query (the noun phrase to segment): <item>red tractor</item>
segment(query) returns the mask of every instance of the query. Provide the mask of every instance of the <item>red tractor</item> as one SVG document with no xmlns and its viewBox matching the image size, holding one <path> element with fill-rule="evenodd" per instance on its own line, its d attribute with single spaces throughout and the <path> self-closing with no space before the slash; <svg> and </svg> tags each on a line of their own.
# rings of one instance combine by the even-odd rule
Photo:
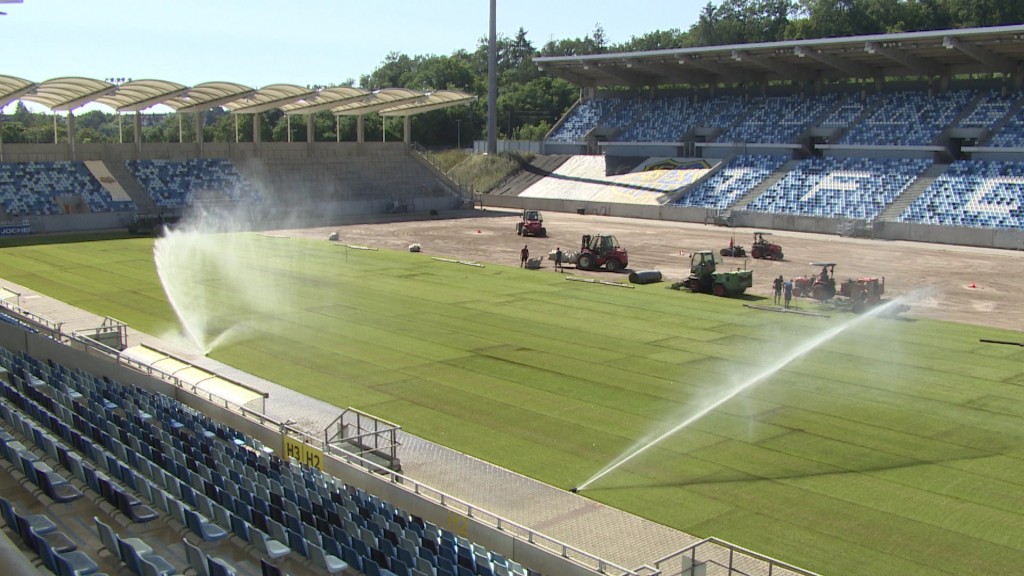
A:
<svg viewBox="0 0 1024 576">
<path fill-rule="evenodd" d="M 578 269 L 589 270 L 594 270 L 604 267 L 607 271 L 615 272 L 625 269 L 628 265 L 628 255 L 626 250 L 620 246 L 615 236 L 603 234 L 588 235 L 582 235 L 581 248 L 579 252 L 570 252 L 564 256 L 564 261 L 568 263 L 574 263 Z"/>
<path fill-rule="evenodd" d="M 780 245 L 768 241 L 763 237 L 772 235 L 770 232 L 755 232 L 753 244 L 750 251 L 751 256 L 756 259 L 783 260 L 784 256 L 782 248 Z"/>
<path fill-rule="evenodd" d="M 840 295 L 849 299 L 852 304 L 852 312 L 859 313 L 877 304 L 880 302 L 885 289 L 885 281 L 884 277 L 864 277 L 855 279 L 848 279 L 840 285 Z"/>
<path fill-rule="evenodd" d="M 530 209 L 525 209 L 522 214 L 520 220 L 516 225 L 516 234 L 522 236 L 546 237 L 546 230 L 543 224 L 543 217 L 539 211 Z"/>
<path fill-rule="evenodd" d="M 835 263 L 825 262 L 820 263 L 810 263 L 811 266 L 820 266 L 821 270 L 816 274 L 794 278 L 793 285 L 793 295 L 797 297 L 810 297 L 817 300 L 822 301 L 833 298 L 836 294 L 836 288 L 834 276 L 834 271 Z"/>
</svg>

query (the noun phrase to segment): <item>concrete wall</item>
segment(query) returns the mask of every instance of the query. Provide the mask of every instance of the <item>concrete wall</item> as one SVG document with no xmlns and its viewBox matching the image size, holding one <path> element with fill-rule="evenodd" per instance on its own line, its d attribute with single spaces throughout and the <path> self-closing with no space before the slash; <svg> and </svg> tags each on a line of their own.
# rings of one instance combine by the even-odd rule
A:
<svg viewBox="0 0 1024 576">
<path fill-rule="evenodd" d="M 553 154 L 553 152 L 546 152 L 544 149 L 544 142 L 540 141 L 529 141 L 497 140 L 497 151 L 500 153 L 517 152 L 539 154 Z M 477 154 L 485 154 L 487 151 L 487 140 L 476 140 L 473 144 L 473 152 Z"/>
<path fill-rule="evenodd" d="M 608 143 L 603 146 L 604 154 L 608 156 L 654 157 L 681 157 L 690 155 L 686 153 L 686 146 L 679 143 L 649 143 L 645 144 L 631 143 Z"/>
<path fill-rule="evenodd" d="M 134 220 L 134 212 L 112 212 L 108 213 L 78 214 L 54 216 L 31 216 L 26 218 L 29 222 L 33 233 L 77 232 L 108 229 L 124 229 Z"/>
<path fill-rule="evenodd" d="M 871 237 L 892 240 L 905 240 L 932 243 L 975 246 L 1017 250 L 1024 249 L 1024 230 L 1000 230 L 930 225 L 912 224 L 897 222 L 880 222 L 874 224 Z"/>
<path fill-rule="evenodd" d="M 899 159 L 910 158 L 932 159 L 937 153 L 942 151 L 943 147 L 931 146 L 888 148 L 869 146 L 841 145 L 820 145 L 816 147 L 822 150 L 824 156 L 841 158 L 850 157 L 885 158 Z"/>
</svg>

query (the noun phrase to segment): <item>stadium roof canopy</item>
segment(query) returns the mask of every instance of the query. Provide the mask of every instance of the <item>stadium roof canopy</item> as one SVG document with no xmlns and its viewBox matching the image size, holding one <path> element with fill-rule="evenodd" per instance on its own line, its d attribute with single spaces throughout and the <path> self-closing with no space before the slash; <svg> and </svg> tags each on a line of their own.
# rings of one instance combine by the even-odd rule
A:
<svg viewBox="0 0 1024 576">
<path fill-rule="evenodd" d="M 161 104 L 181 113 L 200 112 L 220 106 L 235 114 L 254 114 L 278 108 L 288 114 L 307 114 L 327 110 L 337 115 L 359 115 L 375 112 L 389 116 L 406 116 L 471 102 L 476 97 L 455 91 L 424 92 L 398 88 L 390 88 L 376 91 L 347 87 L 312 89 L 289 84 L 274 84 L 258 89 L 230 82 L 209 82 L 190 87 L 165 80 L 132 80 L 118 84 L 96 79 L 75 77 L 53 79 L 38 83 L 16 77 L 0 75 L 0 108 L 18 100 L 37 103 L 53 111 L 70 111 L 90 103 L 99 103 L 118 112 L 136 112 Z"/>
<path fill-rule="evenodd" d="M 533 58 L 541 71 L 585 87 L 684 85 L 699 85 L 856 79 L 874 80 L 889 77 L 948 77 L 964 74 L 987 74 L 998 73 L 1019 75 L 1024 57 L 1024 25 L 857 36 L 848 37 L 593 55 Z"/>
</svg>

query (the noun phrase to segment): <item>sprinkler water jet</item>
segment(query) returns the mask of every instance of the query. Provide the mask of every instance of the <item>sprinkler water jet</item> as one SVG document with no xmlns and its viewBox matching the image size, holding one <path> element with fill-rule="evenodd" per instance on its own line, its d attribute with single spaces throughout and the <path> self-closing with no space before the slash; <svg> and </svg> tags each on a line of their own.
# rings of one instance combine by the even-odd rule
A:
<svg viewBox="0 0 1024 576">
<path fill-rule="evenodd" d="M 611 462 L 587 480 L 572 490 L 574 493 L 585 488 L 666 439 L 689 426 L 738 395 L 774 375 L 798 358 L 827 342 L 846 330 L 863 322 L 868 318 L 880 315 L 895 308 L 904 306 L 903 302 L 917 297 L 909 295 L 890 301 L 844 323 L 837 325 L 817 336 L 795 347 L 771 363 L 767 367 L 731 388 L 694 414 L 655 438 L 629 450 Z"/>
</svg>

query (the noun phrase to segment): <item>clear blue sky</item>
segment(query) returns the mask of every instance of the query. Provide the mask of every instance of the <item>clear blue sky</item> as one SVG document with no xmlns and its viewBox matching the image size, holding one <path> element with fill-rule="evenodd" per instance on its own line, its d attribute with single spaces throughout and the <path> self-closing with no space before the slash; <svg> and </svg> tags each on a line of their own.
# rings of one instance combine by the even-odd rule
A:
<svg viewBox="0 0 1024 576">
<path fill-rule="evenodd" d="M 409 55 L 448 55 L 460 49 L 472 51 L 489 32 L 489 0 L 298 0 L 273 2 L 266 0 L 25 0 L 20 4 L 0 4 L 7 16 L 0 16 L 0 74 L 40 81 L 62 76 L 156 78 L 192 85 L 215 80 L 232 81 L 255 87 L 277 83 L 291 83 L 300 85 L 339 83 L 373 72 L 392 50 Z M 536 48 L 553 39 L 585 37 L 600 23 L 610 43 L 620 43 L 654 30 L 689 29 L 706 0 L 659 1 L 653 0 L 498 0 L 498 34 L 512 37 L 521 26 Z"/>
</svg>

